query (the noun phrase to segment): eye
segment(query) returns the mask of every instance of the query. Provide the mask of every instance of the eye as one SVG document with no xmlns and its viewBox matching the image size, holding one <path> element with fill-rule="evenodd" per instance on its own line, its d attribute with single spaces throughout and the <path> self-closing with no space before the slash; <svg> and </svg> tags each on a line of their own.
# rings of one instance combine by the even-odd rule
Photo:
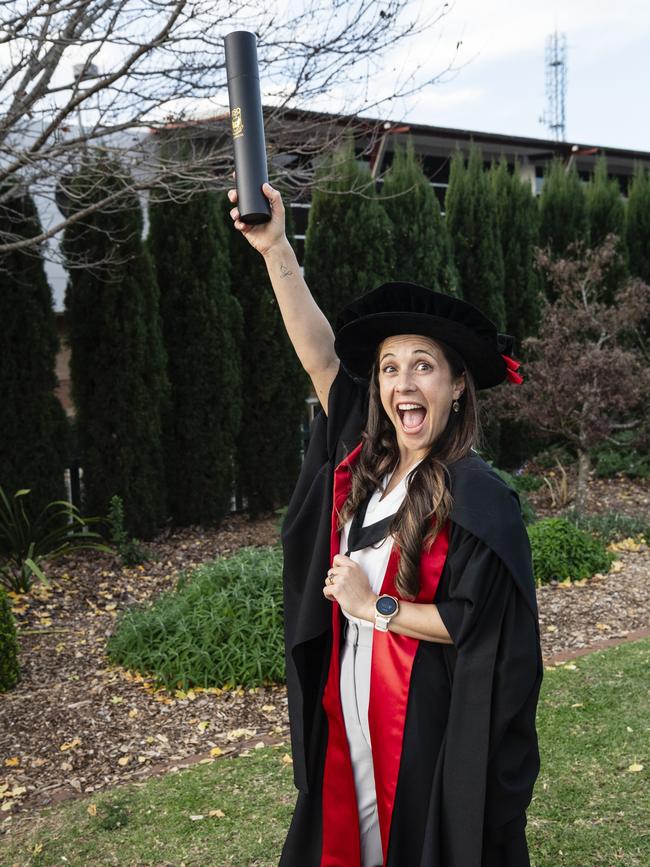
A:
<svg viewBox="0 0 650 867">
<path fill-rule="evenodd" d="M 381 369 L 383 373 L 388 373 L 395 369 L 393 365 L 389 363 L 385 365 L 381 368 Z"/>
<path fill-rule="evenodd" d="M 424 369 L 428 370 L 432 369 L 432 365 L 429 363 L 424 361 L 420 361 L 417 365 L 418 368 L 424 367 Z"/>
</svg>

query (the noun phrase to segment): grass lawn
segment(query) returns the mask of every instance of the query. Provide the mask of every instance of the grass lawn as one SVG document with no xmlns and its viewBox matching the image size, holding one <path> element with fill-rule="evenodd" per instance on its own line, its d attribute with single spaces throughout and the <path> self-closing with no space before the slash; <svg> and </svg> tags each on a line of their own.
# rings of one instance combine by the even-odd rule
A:
<svg viewBox="0 0 650 867">
<path fill-rule="evenodd" d="M 0 838 L 0 864 L 5 865 L 155 865 L 198 865 L 252 867 L 276 865 L 295 801 L 287 746 L 251 750 L 248 756 L 220 759 L 160 778 L 98 794 L 43 811 L 37 818 L 15 820 L 10 830 Z M 642 867 L 650 862 L 650 834 L 647 821 L 647 770 L 648 766 L 647 673 L 650 660 L 650 640 L 642 640 L 588 656 L 545 672 L 538 717 L 542 756 L 542 768 L 529 812 L 528 837 L 533 867 Z"/>
</svg>

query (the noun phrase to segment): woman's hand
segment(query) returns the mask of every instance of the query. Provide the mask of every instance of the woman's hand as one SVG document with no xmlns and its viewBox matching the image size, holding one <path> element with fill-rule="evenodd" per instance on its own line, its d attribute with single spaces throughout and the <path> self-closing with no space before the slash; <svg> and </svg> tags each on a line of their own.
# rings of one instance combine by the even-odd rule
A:
<svg viewBox="0 0 650 867">
<path fill-rule="evenodd" d="M 323 590 L 324 595 L 330 600 L 335 599 L 351 616 L 374 622 L 374 607 L 377 596 L 371 589 L 368 576 L 358 564 L 344 555 L 338 554 L 334 556 L 332 568 L 329 570 Z"/>
<path fill-rule="evenodd" d="M 271 220 L 265 223 L 257 225 L 249 225 L 239 220 L 240 213 L 238 207 L 233 207 L 230 211 L 230 215 L 234 222 L 234 226 L 246 237 L 249 242 L 262 256 L 266 256 L 272 247 L 286 239 L 285 230 L 285 212 L 280 193 L 265 182 L 261 190 L 269 201 L 271 212 Z M 233 204 L 237 203 L 237 189 L 229 189 L 228 198 Z"/>
</svg>

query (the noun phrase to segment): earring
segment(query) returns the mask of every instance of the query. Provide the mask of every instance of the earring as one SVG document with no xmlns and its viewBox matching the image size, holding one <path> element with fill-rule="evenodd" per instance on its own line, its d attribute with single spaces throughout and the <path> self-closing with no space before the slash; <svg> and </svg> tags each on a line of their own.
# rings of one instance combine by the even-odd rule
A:
<svg viewBox="0 0 650 867">
<path fill-rule="evenodd" d="M 459 412 L 460 408 L 460 404 L 458 400 L 457 399 L 453 401 L 452 405 L 454 412 Z"/>
</svg>

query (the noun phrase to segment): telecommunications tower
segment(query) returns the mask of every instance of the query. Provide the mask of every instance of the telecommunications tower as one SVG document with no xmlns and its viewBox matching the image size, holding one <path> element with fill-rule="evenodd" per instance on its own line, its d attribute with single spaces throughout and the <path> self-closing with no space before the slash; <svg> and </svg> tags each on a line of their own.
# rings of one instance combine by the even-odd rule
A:
<svg viewBox="0 0 650 867">
<path fill-rule="evenodd" d="M 545 78 L 547 105 L 544 114 L 540 119 L 551 131 L 556 141 L 566 141 L 565 116 L 566 84 L 567 80 L 566 47 L 566 39 L 565 34 L 560 34 L 556 31 L 547 37 L 545 53 Z"/>
</svg>

